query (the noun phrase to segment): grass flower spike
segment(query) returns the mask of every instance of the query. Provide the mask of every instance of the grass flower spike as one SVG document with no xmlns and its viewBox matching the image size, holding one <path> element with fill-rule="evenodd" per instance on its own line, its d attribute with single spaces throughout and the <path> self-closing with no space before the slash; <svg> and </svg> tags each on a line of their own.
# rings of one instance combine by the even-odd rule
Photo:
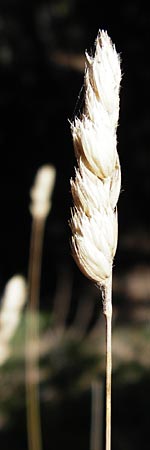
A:
<svg viewBox="0 0 150 450">
<path fill-rule="evenodd" d="M 106 31 L 99 31 L 95 44 L 95 52 L 93 57 L 86 53 L 86 59 L 84 83 L 84 105 L 82 114 L 74 120 L 71 126 L 74 148 L 78 166 L 75 170 L 75 180 L 71 179 L 71 188 L 74 204 L 71 213 L 70 225 L 72 230 L 72 250 L 74 258 L 82 272 L 102 289 L 103 305 L 103 311 L 106 317 L 106 327 L 107 331 L 106 342 L 107 346 L 106 351 L 106 450 L 110 450 L 110 435 L 111 401 L 110 397 L 111 387 L 111 327 L 112 305 L 111 295 L 112 287 L 112 268 L 118 240 L 117 205 L 121 182 L 121 175 L 119 157 L 117 151 L 117 139 L 116 134 L 119 112 L 119 94 L 121 77 L 120 60 L 115 48 Z"/>
<path fill-rule="evenodd" d="M 93 58 L 86 53 L 86 64 L 84 84 L 85 94 L 85 102 L 83 112 L 80 118 L 75 118 L 75 121 L 71 125 L 74 147 L 78 163 L 78 167 L 76 170 L 75 180 L 71 180 L 71 187 L 74 203 L 74 207 L 72 211 L 71 226 L 73 234 L 72 241 L 73 254 L 81 270 L 90 278 L 98 284 L 104 285 L 111 274 L 113 259 L 116 251 L 117 239 L 117 217 L 116 206 L 120 190 L 121 177 L 120 172 L 120 165 L 116 145 L 116 129 L 118 121 L 119 107 L 119 92 L 121 76 L 120 62 L 114 46 L 106 32 L 102 31 L 98 33 L 95 45 L 95 54 Z"/>
<path fill-rule="evenodd" d="M 10 342 L 14 335 L 19 324 L 21 316 L 22 310 L 26 302 L 27 298 L 27 284 L 23 276 L 19 275 L 15 275 L 7 282 L 1 302 L 0 315 L 0 365 L 4 364 L 7 359 L 11 353 L 10 346 Z"/>
<path fill-rule="evenodd" d="M 35 178 L 34 185 L 31 190 L 30 194 L 31 198 L 31 203 L 30 210 L 33 217 L 41 219 L 46 218 L 48 214 L 50 211 L 52 205 L 51 198 L 53 191 L 55 183 L 56 173 L 55 167 L 51 165 L 47 165 L 43 166 L 38 170 Z"/>
</svg>

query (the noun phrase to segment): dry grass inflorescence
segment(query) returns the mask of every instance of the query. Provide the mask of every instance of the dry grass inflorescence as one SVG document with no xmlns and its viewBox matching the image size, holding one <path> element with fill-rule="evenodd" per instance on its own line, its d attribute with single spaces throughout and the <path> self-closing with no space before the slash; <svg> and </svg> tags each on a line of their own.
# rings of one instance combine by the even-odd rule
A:
<svg viewBox="0 0 150 450">
<path fill-rule="evenodd" d="M 106 31 L 99 31 L 95 44 L 94 57 L 86 53 L 86 58 L 84 82 L 84 105 L 82 114 L 74 120 L 71 126 L 74 147 L 78 165 L 75 171 L 75 179 L 70 182 L 74 205 L 71 211 L 72 249 L 74 258 L 82 272 L 102 289 L 103 305 L 103 311 L 106 317 L 106 440 L 106 449 L 110 450 L 111 394 L 111 346 L 112 286 L 112 267 L 117 245 L 118 236 L 117 203 L 120 191 L 121 179 L 120 165 L 117 150 L 117 139 L 116 134 L 119 112 L 119 95 L 121 76 L 120 59 Z"/>
<path fill-rule="evenodd" d="M 119 92 L 121 75 L 119 58 L 114 47 L 106 32 L 101 31 L 98 35 L 96 42 L 96 48 L 94 57 L 89 56 L 86 52 L 86 63 L 84 83 L 85 97 L 85 102 L 82 115 L 71 124 L 71 129 L 73 137 L 74 148 L 78 163 L 78 167 L 75 174 L 75 180 L 71 180 L 71 187 L 74 203 L 71 222 L 73 254 L 80 268 L 86 275 L 97 283 L 103 285 L 110 276 L 112 268 L 112 262 L 116 251 L 117 239 L 117 217 L 116 206 L 120 190 L 120 184 L 121 180 L 119 159 L 116 146 L 116 130 L 118 121 L 119 107 Z"/>
</svg>

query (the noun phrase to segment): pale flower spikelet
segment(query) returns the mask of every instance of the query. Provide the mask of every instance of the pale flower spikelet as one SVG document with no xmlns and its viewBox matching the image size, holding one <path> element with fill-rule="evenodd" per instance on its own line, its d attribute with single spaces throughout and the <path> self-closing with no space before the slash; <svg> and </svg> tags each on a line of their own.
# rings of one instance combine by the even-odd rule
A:
<svg viewBox="0 0 150 450">
<path fill-rule="evenodd" d="M 9 347 L 10 341 L 14 334 L 16 330 L 20 320 L 22 310 L 27 300 L 27 285 L 26 281 L 24 277 L 20 275 L 15 275 L 10 279 L 6 285 L 3 296 L 1 299 L 0 318 L 0 366 L 4 363 L 8 357 L 10 353 L 10 349 Z"/>
<path fill-rule="evenodd" d="M 42 219 L 46 218 L 51 209 L 52 203 L 51 199 L 55 183 L 56 175 L 56 170 L 54 166 L 50 165 L 46 165 L 38 169 L 35 179 L 34 184 L 30 192 L 31 200 L 30 210 L 33 217 L 37 218 L 38 219 Z"/>
<path fill-rule="evenodd" d="M 118 235 L 117 210 L 116 207 L 120 191 L 121 179 L 121 175 L 119 159 L 117 151 L 117 142 L 116 131 L 118 122 L 119 110 L 119 94 L 121 77 L 120 60 L 115 48 L 106 31 L 99 31 L 95 44 L 95 53 L 93 57 L 86 53 L 86 59 L 84 83 L 84 103 L 83 112 L 78 119 L 77 116 L 71 126 L 74 148 L 78 166 L 75 170 L 75 180 L 71 179 L 71 189 L 74 203 L 74 207 L 71 212 L 71 218 L 70 223 L 72 231 L 72 249 L 74 258 L 83 273 L 99 285 L 104 286 L 107 281 L 111 276 L 113 260 L 116 251 Z"/>
</svg>

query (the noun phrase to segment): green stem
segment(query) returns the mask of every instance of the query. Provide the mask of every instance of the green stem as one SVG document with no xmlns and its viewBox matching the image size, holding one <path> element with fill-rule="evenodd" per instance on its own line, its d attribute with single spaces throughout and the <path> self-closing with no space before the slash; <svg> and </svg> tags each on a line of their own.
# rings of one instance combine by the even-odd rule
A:
<svg viewBox="0 0 150 450">
<path fill-rule="evenodd" d="M 39 346 L 38 348 L 39 340 L 39 303 L 40 285 L 41 271 L 42 251 L 44 227 L 44 220 L 41 220 L 34 218 L 32 224 L 32 228 L 30 248 L 28 281 L 29 287 L 29 301 L 27 309 L 26 336 L 26 393 L 27 415 L 28 450 L 42 450 L 41 421 L 40 412 L 39 389 Z"/>
</svg>

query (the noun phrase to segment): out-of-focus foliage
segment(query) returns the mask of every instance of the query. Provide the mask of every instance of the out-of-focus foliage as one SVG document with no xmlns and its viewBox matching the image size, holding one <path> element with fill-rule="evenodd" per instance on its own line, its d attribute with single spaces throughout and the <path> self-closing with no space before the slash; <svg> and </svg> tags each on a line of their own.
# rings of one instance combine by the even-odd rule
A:
<svg viewBox="0 0 150 450">
<path fill-rule="evenodd" d="M 104 387 L 105 369 L 105 339 L 103 318 L 96 322 L 88 334 L 80 334 L 79 329 L 72 324 L 65 328 L 56 326 L 54 319 L 48 315 L 40 315 L 40 399 L 44 434 L 49 426 L 54 440 L 54 429 L 57 423 L 60 428 L 61 438 L 65 444 L 67 425 L 65 431 L 62 425 L 68 414 L 68 408 L 72 408 L 72 423 L 76 419 L 82 406 L 84 417 L 84 408 L 86 404 L 87 411 L 85 415 L 86 426 L 90 426 L 90 395 L 91 384 L 94 379 L 98 379 Z M 125 427 L 131 427 L 130 420 L 137 416 L 137 420 L 140 420 L 140 409 L 145 416 L 148 405 L 148 393 L 146 388 L 150 374 L 149 363 L 150 328 L 142 325 L 129 325 L 125 323 L 121 326 L 114 324 L 113 337 L 113 421 L 114 425 L 113 437 L 117 449 L 122 448 L 117 440 L 124 440 Z M 25 318 L 23 315 L 19 328 L 11 344 L 12 352 L 11 357 L 0 370 L 0 392 L 1 404 L 0 408 L 1 428 L 4 433 L 9 427 L 17 430 L 16 420 L 19 414 L 25 431 L 25 390 L 24 381 L 25 373 L 24 344 Z M 140 449 L 141 441 L 140 433 L 146 432 L 143 423 L 138 428 L 137 448 Z M 135 430 L 134 423 L 126 438 L 134 444 L 134 436 Z M 128 407 L 130 411 L 125 419 L 126 425 L 123 418 Z M 126 445 L 130 450 L 130 442 L 126 441 Z M 118 417 L 120 431 L 118 436 Z M 77 430 L 81 424 L 76 423 Z M 82 442 L 77 442 L 80 448 Z M 84 435 L 84 425 L 82 431 Z M 49 448 L 47 444 L 44 448 Z"/>
</svg>

